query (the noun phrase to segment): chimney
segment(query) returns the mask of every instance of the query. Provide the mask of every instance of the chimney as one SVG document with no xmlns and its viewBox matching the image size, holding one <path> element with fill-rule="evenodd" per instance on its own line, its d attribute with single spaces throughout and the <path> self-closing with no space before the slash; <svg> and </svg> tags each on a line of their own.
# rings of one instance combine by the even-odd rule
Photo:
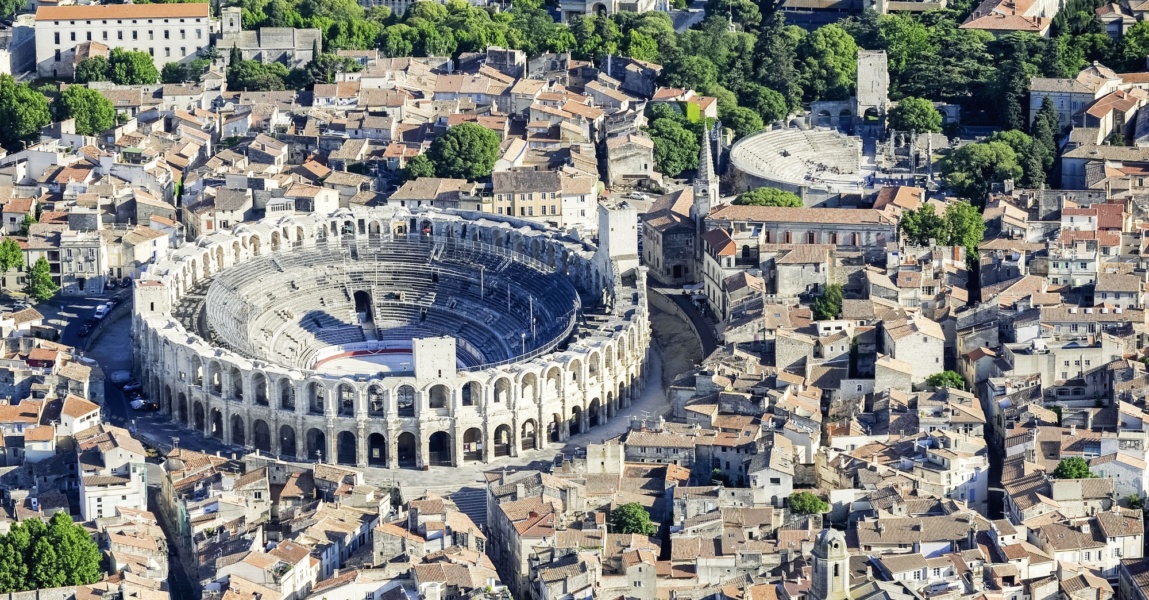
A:
<svg viewBox="0 0 1149 600">
<path fill-rule="evenodd" d="M 1076 425 L 1071 423 L 1070 428 L 1070 436 L 1072 437 L 1076 437 Z"/>
</svg>

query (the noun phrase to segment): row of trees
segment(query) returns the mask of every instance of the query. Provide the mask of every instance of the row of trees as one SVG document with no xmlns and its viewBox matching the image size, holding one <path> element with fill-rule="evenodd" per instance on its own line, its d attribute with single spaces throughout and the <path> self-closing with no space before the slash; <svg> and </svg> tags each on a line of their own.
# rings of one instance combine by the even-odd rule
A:
<svg viewBox="0 0 1149 600">
<path fill-rule="evenodd" d="M 91 584 L 100 579 L 101 552 L 81 525 L 75 524 L 66 512 L 57 512 L 46 524 L 38 519 L 30 519 L 13 525 L 8 534 L 0 537 L 0 593 Z"/>
<path fill-rule="evenodd" d="M 232 48 L 227 73 L 228 89 L 257 91 L 294 90 L 311 89 L 316 84 L 334 83 L 337 72 L 358 72 L 362 66 L 354 59 L 330 53 L 319 53 L 317 46 L 313 52 L 314 59 L 302 68 L 289 69 L 281 63 L 266 63 L 256 60 L 243 60 L 240 51 L 236 48 Z"/>
<path fill-rule="evenodd" d="M 69 86 L 52 101 L 46 96 L 26 83 L 17 83 L 10 75 L 0 75 L 0 144 L 11 151 L 21 150 L 22 146 L 37 140 L 41 129 L 56 120 L 75 118 L 77 134 L 92 135 L 111 128 L 116 122 L 116 113 L 111 103 L 97 91 L 80 86 Z"/>
</svg>

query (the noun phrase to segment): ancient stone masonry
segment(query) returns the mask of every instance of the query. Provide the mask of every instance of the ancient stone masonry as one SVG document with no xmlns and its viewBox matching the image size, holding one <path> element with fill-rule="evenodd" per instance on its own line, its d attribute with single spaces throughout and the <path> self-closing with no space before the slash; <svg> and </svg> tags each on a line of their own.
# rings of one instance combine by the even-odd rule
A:
<svg viewBox="0 0 1149 600">
<path fill-rule="evenodd" d="M 291 458 L 361 466 L 452 466 L 541 448 L 602 423 L 630 404 L 644 383 L 649 332 L 644 269 L 633 256 L 635 212 L 626 206 L 601 207 L 598 247 L 527 221 L 468 212 L 377 208 L 268 219 L 204 237 L 179 249 L 136 282 L 133 332 L 137 367 L 146 388 L 172 420 L 224 441 Z M 367 358 L 365 372 L 331 372 L 327 364 Z M 369 361 L 382 355 L 399 355 L 402 362 L 376 368 Z"/>
</svg>

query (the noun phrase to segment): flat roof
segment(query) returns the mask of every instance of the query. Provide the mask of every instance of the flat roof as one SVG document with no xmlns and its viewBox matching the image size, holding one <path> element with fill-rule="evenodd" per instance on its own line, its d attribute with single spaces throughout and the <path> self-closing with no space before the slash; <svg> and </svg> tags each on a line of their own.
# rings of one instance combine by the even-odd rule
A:
<svg viewBox="0 0 1149 600">
<path fill-rule="evenodd" d="M 104 5 L 43 6 L 37 9 L 35 21 L 131 19 L 168 18 L 208 18 L 210 6 L 205 3 L 183 3 L 179 4 L 126 4 Z"/>
</svg>

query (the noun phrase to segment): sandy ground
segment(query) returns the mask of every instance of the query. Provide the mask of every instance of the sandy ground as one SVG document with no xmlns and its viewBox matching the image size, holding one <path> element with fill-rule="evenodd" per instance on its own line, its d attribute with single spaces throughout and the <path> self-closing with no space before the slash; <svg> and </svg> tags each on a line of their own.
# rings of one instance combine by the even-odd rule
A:
<svg viewBox="0 0 1149 600">
<path fill-rule="evenodd" d="M 653 337 L 662 357 L 662 366 L 663 386 L 669 389 L 669 384 L 678 376 L 690 370 L 702 360 L 702 347 L 694 333 L 687 323 L 675 316 L 657 309 L 651 305 L 651 324 Z"/>
</svg>

